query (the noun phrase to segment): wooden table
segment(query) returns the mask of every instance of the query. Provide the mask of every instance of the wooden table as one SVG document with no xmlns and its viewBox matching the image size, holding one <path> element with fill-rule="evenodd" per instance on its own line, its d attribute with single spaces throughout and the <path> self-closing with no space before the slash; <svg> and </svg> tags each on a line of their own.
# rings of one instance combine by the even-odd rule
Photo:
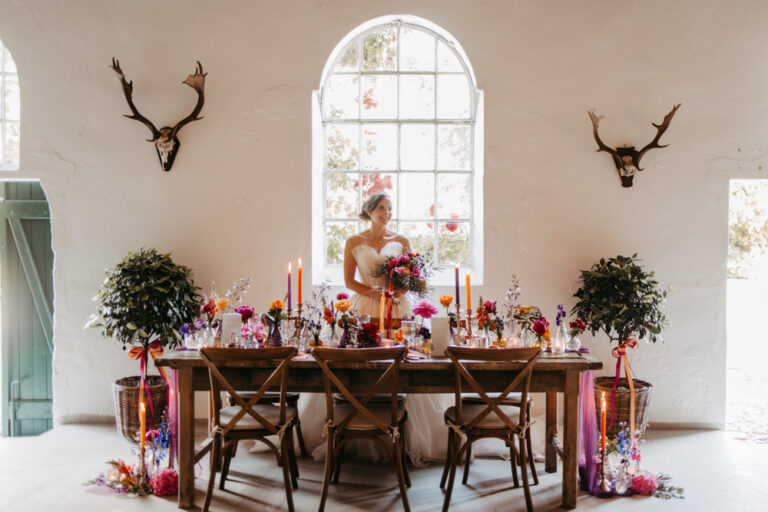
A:
<svg viewBox="0 0 768 512">
<path fill-rule="evenodd" d="M 557 452 L 562 450 L 563 467 L 562 490 L 562 507 L 575 509 L 577 494 L 577 455 L 579 376 L 582 371 L 602 369 L 602 363 L 590 354 L 567 353 L 563 355 L 542 354 L 533 371 L 530 391 L 546 393 L 546 433 L 545 470 L 551 473 L 557 471 Z M 206 443 L 196 452 L 194 444 L 194 391 L 209 390 L 208 372 L 196 351 L 173 351 L 157 359 L 157 365 L 166 366 L 178 371 L 178 430 L 179 508 L 192 508 L 194 504 L 194 465 L 210 448 Z M 399 379 L 400 393 L 454 393 L 454 375 L 450 361 L 446 357 L 403 362 Z M 524 364 L 516 362 L 467 362 L 466 366 L 487 391 L 502 391 Z M 336 363 L 332 367 L 343 370 L 340 374 L 352 392 L 365 393 L 388 363 L 372 362 L 368 363 Z M 289 377 L 291 391 L 323 393 L 321 369 L 311 358 L 291 362 Z M 248 367 L 234 363 L 223 371 L 237 389 L 257 389 L 272 371 L 267 362 L 261 365 Z M 563 441 L 557 439 L 557 393 L 564 393 Z"/>
</svg>

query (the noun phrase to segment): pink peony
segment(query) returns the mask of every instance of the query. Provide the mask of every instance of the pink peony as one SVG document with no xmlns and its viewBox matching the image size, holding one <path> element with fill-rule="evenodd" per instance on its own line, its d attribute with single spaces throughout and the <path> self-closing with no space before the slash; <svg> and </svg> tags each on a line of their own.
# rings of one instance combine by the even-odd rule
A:
<svg viewBox="0 0 768 512">
<path fill-rule="evenodd" d="M 240 314 L 243 323 L 247 322 L 251 318 L 254 316 L 255 311 L 253 307 L 247 305 L 243 305 L 238 307 L 233 311 Z"/>
<path fill-rule="evenodd" d="M 425 319 L 429 319 L 434 315 L 438 313 L 438 308 L 426 299 L 424 299 L 417 304 L 412 310 L 415 315 L 418 315 Z"/>
<path fill-rule="evenodd" d="M 341 292 L 337 294 L 336 299 L 340 301 L 340 300 L 344 300 L 349 299 L 349 295 L 348 294 L 344 292 Z"/>
<path fill-rule="evenodd" d="M 532 328 L 535 333 L 541 336 L 542 335 L 547 331 L 548 325 L 544 319 L 544 321 L 540 320 L 536 320 L 533 324 Z"/>
<path fill-rule="evenodd" d="M 178 476 L 176 470 L 172 468 L 165 468 L 154 473 L 150 479 L 149 483 L 153 493 L 157 496 L 175 495 L 178 491 Z"/>
<path fill-rule="evenodd" d="M 640 473 L 633 476 L 631 483 L 632 491 L 637 494 L 647 495 L 651 495 L 658 487 L 657 481 L 654 475 L 650 473 Z"/>
<path fill-rule="evenodd" d="M 496 313 L 497 309 L 496 303 L 495 301 L 487 300 L 484 304 L 485 309 L 490 313 Z"/>
</svg>

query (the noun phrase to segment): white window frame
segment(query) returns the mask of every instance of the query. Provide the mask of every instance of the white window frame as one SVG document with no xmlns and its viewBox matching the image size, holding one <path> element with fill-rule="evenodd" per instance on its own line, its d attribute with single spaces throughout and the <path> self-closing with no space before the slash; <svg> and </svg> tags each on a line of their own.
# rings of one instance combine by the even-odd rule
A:
<svg viewBox="0 0 768 512">
<path fill-rule="evenodd" d="M 19 162 L 10 165 L 4 159 L 5 151 L 4 142 L 9 123 L 17 123 L 20 129 L 21 119 L 9 120 L 5 119 L 5 105 L 6 101 L 5 94 L 5 88 L 3 85 L 7 76 L 11 75 L 15 75 L 18 82 L 18 70 L 14 73 L 5 72 L 5 58 L 13 60 L 10 53 L 0 39 L 0 171 L 18 171 L 20 167 L 20 155 Z M 17 89 L 17 93 L 20 98 L 20 85 Z"/>
<path fill-rule="evenodd" d="M 342 264 L 325 264 L 325 196 L 324 177 L 325 155 L 325 127 L 322 111 L 322 92 L 327 79 L 332 73 L 348 44 L 371 33 L 396 23 L 412 26 L 429 32 L 455 51 L 467 77 L 470 81 L 470 121 L 463 120 L 462 124 L 467 124 L 473 129 L 470 167 L 472 186 L 470 212 L 470 232 L 469 265 L 461 266 L 462 286 L 464 273 L 470 273 L 473 285 L 482 285 L 484 277 L 483 246 L 483 182 L 484 100 L 483 91 L 478 89 L 471 65 L 462 47 L 449 33 L 427 20 L 412 16 L 401 15 L 397 16 L 386 16 L 370 20 L 350 32 L 336 45 L 324 67 L 318 90 L 313 91 L 311 100 L 312 120 L 312 185 L 311 189 L 312 233 L 311 247 L 312 251 L 312 283 L 317 286 L 327 277 L 331 278 L 333 284 L 343 286 L 344 280 Z M 454 282 L 453 265 L 439 265 L 443 271 L 436 272 L 431 281 L 435 286 L 452 286 Z M 362 123 L 411 124 L 421 122 L 408 119 L 394 119 L 378 120 L 365 118 Z M 425 122 L 437 125 L 451 123 L 449 121 L 433 119 Z M 385 173 L 399 174 L 399 170 Z M 403 73 L 398 70 L 389 74 Z"/>
</svg>

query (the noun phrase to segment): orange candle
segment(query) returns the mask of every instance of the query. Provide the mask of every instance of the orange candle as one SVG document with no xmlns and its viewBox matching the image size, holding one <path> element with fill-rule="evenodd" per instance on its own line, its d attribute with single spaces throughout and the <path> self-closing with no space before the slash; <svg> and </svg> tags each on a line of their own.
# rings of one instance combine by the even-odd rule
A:
<svg viewBox="0 0 768 512">
<path fill-rule="evenodd" d="M 603 391 L 601 395 L 601 448 L 603 452 L 605 452 L 606 446 L 606 406 L 605 391 Z"/>
<path fill-rule="evenodd" d="M 467 307 L 470 311 L 472 308 L 471 296 L 470 279 L 470 275 L 468 272 L 466 275 L 466 289 Z"/>
<path fill-rule="evenodd" d="M 145 448 L 146 426 L 146 411 L 144 403 L 142 399 L 139 404 L 140 424 L 140 448 L 143 453 Z"/>
<path fill-rule="evenodd" d="M 298 283 L 297 284 L 297 299 L 298 297 L 297 303 L 302 305 L 302 275 L 303 271 L 301 258 L 298 259 L 297 279 Z"/>
<path fill-rule="evenodd" d="M 384 330 L 384 314 L 385 306 L 386 298 L 385 300 L 385 295 L 382 291 L 381 296 L 380 303 L 379 318 L 379 322 L 380 332 L 383 338 Z"/>
</svg>

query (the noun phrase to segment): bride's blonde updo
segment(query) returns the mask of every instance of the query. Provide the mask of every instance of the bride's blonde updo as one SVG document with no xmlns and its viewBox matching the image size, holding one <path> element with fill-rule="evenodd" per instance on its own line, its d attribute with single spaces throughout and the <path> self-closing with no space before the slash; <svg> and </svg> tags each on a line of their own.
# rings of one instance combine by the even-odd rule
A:
<svg viewBox="0 0 768 512">
<path fill-rule="evenodd" d="M 369 212 L 374 211 L 382 200 L 386 199 L 391 202 L 390 196 L 385 192 L 377 192 L 368 197 L 362 206 L 362 210 L 359 214 L 359 218 L 365 221 L 371 221 L 371 216 Z"/>
</svg>

